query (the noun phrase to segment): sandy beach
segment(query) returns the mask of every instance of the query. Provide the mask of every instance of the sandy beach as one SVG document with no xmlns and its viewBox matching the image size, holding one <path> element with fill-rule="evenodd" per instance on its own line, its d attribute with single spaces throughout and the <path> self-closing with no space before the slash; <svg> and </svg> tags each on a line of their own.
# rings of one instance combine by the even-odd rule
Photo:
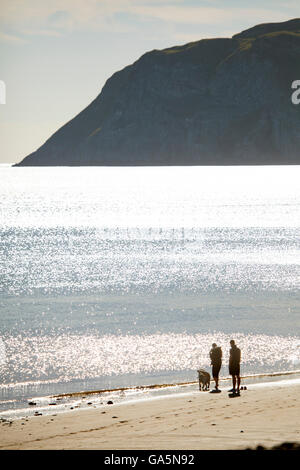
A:
<svg viewBox="0 0 300 470">
<path fill-rule="evenodd" d="M 255 447 L 262 445 L 268 448 L 287 442 L 300 442 L 300 384 L 295 381 L 272 384 L 249 385 L 246 391 L 241 391 L 240 397 L 228 398 L 228 384 L 222 388 L 222 393 L 218 394 L 197 391 L 128 403 L 107 405 L 97 408 L 70 411 L 65 413 L 30 417 L 0 424 L 0 449 L 99 449 L 118 450 L 123 449 L 172 450 L 176 449 L 213 450 L 236 450 Z"/>
</svg>

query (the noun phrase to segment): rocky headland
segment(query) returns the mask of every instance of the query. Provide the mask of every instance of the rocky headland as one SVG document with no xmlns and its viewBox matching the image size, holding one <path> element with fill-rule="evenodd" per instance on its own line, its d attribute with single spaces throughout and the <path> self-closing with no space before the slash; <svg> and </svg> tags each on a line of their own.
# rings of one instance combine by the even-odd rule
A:
<svg viewBox="0 0 300 470">
<path fill-rule="evenodd" d="M 300 164 L 300 106 L 292 103 L 292 82 L 300 79 L 300 19 L 294 19 L 286 22 L 257 25 L 230 38 L 204 39 L 184 45 L 146 53 L 138 60 L 109 78 L 97 98 L 73 119 L 64 125 L 37 150 L 26 157 L 15 166 L 86 166 L 215 165 Z"/>
</svg>

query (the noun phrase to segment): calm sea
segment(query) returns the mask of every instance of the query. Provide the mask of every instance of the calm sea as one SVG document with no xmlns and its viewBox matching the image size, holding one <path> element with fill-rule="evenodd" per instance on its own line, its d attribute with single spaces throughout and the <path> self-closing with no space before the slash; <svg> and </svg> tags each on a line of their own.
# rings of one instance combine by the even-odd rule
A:
<svg viewBox="0 0 300 470">
<path fill-rule="evenodd" d="M 227 365 L 230 339 L 234 338 L 242 351 L 242 375 L 300 370 L 300 347 L 299 324 L 300 300 L 300 166 L 245 167 L 61 168 L 14 168 L 0 165 L 0 395 L 3 409 L 15 408 L 30 397 L 69 392 L 196 380 L 197 367 L 210 368 L 208 354 L 212 341 L 221 344 L 225 356 L 221 376 L 228 376 Z"/>
</svg>

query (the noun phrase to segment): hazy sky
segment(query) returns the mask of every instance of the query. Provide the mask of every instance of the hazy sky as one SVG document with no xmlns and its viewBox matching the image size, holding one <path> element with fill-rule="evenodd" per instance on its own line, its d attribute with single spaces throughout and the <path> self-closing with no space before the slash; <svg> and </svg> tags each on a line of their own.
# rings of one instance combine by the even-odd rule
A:
<svg viewBox="0 0 300 470">
<path fill-rule="evenodd" d="M 99 94 L 105 82 L 113 73 L 136 60 L 146 51 L 164 48 L 210 37 L 229 37 L 238 32 L 259 23 L 283 21 L 300 16 L 300 0 L 246 0 L 76 0 L 0 0 L 0 80 L 6 84 L 6 104 L 0 104 L 0 162 L 17 162 L 36 149 L 62 125 L 81 111 Z"/>
</svg>

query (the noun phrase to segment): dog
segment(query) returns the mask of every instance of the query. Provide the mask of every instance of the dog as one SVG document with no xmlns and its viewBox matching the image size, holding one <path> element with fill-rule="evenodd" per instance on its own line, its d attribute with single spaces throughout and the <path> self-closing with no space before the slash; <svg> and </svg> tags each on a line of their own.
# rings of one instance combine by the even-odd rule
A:
<svg viewBox="0 0 300 470">
<path fill-rule="evenodd" d="M 200 369 L 197 371 L 198 373 L 199 389 L 200 391 L 209 390 L 210 386 L 210 374 L 204 370 L 202 369 Z"/>
</svg>

